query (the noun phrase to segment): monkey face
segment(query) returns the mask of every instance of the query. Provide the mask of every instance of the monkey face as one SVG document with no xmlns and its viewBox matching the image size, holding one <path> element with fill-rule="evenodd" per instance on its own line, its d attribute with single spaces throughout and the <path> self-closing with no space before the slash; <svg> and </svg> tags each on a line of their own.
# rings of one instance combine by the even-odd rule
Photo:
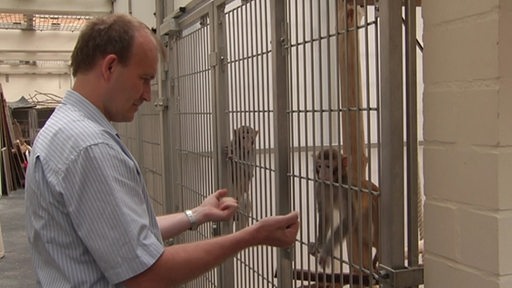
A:
<svg viewBox="0 0 512 288">
<path fill-rule="evenodd" d="M 239 142 L 239 147 L 247 149 L 253 149 L 255 146 L 255 140 L 259 132 L 259 131 L 249 126 L 244 125 L 234 130 L 234 138 L 238 140 Z"/>
<path fill-rule="evenodd" d="M 315 176 L 318 180 L 334 182 L 339 183 L 339 172 L 341 172 L 341 177 L 346 176 L 347 170 L 347 157 L 342 154 L 337 150 L 333 148 L 334 149 L 325 149 L 318 152 L 314 159 L 315 163 Z M 341 168 L 341 171 L 338 170 Z"/>
<path fill-rule="evenodd" d="M 331 162 L 330 160 L 321 160 L 317 159 L 316 168 L 316 175 L 317 179 L 325 181 L 335 181 L 335 177 L 338 173 L 338 169 L 336 164 Z"/>
</svg>

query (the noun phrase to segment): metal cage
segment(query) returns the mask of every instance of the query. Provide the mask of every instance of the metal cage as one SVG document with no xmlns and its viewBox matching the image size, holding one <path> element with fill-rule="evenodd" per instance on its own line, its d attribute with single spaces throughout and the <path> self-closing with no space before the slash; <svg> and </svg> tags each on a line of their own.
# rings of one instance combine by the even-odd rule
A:
<svg viewBox="0 0 512 288">
<path fill-rule="evenodd" d="M 221 187 L 228 187 L 243 205 L 231 223 L 213 223 L 175 239 L 177 243 L 200 240 L 235 231 L 253 223 L 264 217 L 296 210 L 300 212 L 301 228 L 294 248 L 253 247 L 240 253 L 217 269 L 190 283 L 185 287 L 369 287 L 375 285 L 383 287 L 412 287 L 422 284 L 423 279 L 418 246 L 421 224 L 421 190 L 418 167 L 417 96 L 416 61 L 417 57 L 416 20 L 417 1 L 320 0 L 275 0 L 217 1 L 195 1 L 170 13 L 161 10 L 159 33 L 168 47 L 169 59 L 163 66 L 165 77 L 160 77 L 162 94 L 158 101 L 167 100 L 169 114 L 165 118 L 172 134 L 169 143 L 172 169 L 170 202 L 177 211 L 197 205 L 210 193 Z M 334 219 L 329 230 L 341 223 L 347 223 L 348 231 L 330 246 L 333 251 L 321 267 L 315 248 L 320 223 L 327 217 Z M 315 155 L 327 149 L 333 149 L 346 156 L 345 172 L 330 171 L 347 180 L 328 181 L 317 177 Z M 347 200 L 345 208 L 317 213 L 320 195 L 330 195 L 334 209 L 338 203 L 334 198 L 342 193 Z M 248 148 L 242 148 L 243 137 L 249 137 Z"/>
</svg>

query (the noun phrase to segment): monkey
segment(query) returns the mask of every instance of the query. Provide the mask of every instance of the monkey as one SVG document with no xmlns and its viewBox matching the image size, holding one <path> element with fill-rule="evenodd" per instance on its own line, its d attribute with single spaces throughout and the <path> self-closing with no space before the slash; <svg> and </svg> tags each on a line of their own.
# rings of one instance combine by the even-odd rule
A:
<svg viewBox="0 0 512 288">
<path fill-rule="evenodd" d="M 230 164 L 231 170 L 229 174 L 229 183 L 233 190 L 233 197 L 238 200 L 239 208 L 237 227 L 241 229 L 248 225 L 248 217 L 251 213 L 252 207 L 249 191 L 250 183 L 254 175 L 256 155 L 255 141 L 259 131 L 247 125 L 243 125 L 233 130 L 233 136 L 228 146 L 225 148 L 227 152 L 227 158 Z"/>
<path fill-rule="evenodd" d="M 378 243 L 378 201 L 377 197 L 369 195 L 369 193 L 353 194 L 353 197 L 349 197 L 349 190 L 346 186 L 348 183 L 348 157 L 344 155 L 334 148 L 320 150 L 314 157 L 315 183 L 314 189 L 316 204 L 318 233 L 315 243 L 310 243 L 309 248 L 309 253 L 319 257 L 318 263 L 323 268 L 329 265 L 328 260 L 333 254 L 333 249 L 343 243 L 343 242 L 350 233 L 356 233 L 362 231 L 363 248 L 371 254 L 371 246 L 377 249 Z M 365 232 L 364 227 L 358 227 L 359 219 L 362 219 L 363 225 L 368 222 L 369 212 L 368 208 L 372 210 L 372 225 L 370 234 Z M 370 181 L 363 180 L 360 187 L 377 192 L 379 188 Z M 334 210 L 337 210 L 339 214 L 339 222 L 333 228 L 334 222 Z M 378 255 L 376 253 L 373 263 L 375 268 Z M 350 226 L 349 213 L 353 214 Z M 354 237 L 354 241 L 359 237 Z"/>
<path fill-rule="evenodd" d="M 342 243 L 348 233 L 349 226 L 348 217 L 349 209 L 348 192 L 346 188 L 339 186 L 347 183 L 347 157 L 342 155 L 336 148 L 320 150 L 314 157 L 315 180 L 316 180 L 314 189 L 316 202 L 318 234 L 315 243 L 310 245 L 310 253 L 313 255 L 319 255 L 319 264 L 324 268 L 327 264 L 327 258 L 332 255 L 333 249 L 333 243 Z M 338 210 L 340 214 L 340 222 L 332 230 L 334 223 L 334 210 Z M 339 238 L 343 234 L 343 239 Z"/>
</svg>

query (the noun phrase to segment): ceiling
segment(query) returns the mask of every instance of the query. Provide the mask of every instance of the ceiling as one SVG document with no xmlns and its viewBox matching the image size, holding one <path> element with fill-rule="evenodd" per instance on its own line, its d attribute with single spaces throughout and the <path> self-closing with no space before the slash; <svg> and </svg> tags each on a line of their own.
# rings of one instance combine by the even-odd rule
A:
<svg viewBox="0 0 512 288">
<path fill-rule="evenodd" d="M 0 29 L 9 30 L 36 31 L 60 31 L 75 32 L 81 29 L 83 25 L 93 18 L 93 16 L 81 15 L 66 15 L 13 13 L 0 13 Z M 6 57 L 0 57 L 0 66 L 13 72 L 22 71 L 40 71 L 45 74 L 65 74 L 69 73 L 69 60 L 68 53 L 62 53 L 61 59 L 54 59 L 50 60 L 46 59 L 23 59 L 23 57 L 17 57 L 20 59 L 10 59 Z M 42 54 L 37 52 L 35 53 Z"/>
<path fill-rule="evenodd" d="M 69 59 L 72 47 L 60 44 L 71 40 L 57 40 L 62 39 L 74 39 L 78 34 L 72 32 L 77 32 L 90 20 L 96 16 L 112 12 L 113 0 L 1 0 L 0 7 L 0 36 L 5 42 L 0 42 L 0 74 L 69 74 Z M 33 31 L 23 39 L 14 31 Z M 40 33 L 47 32 L 53 34 Z"/>
<path fill-rule="evenodd" d="M 68 31 L 72 32 L 79 31 L 83 25 L 94 16 L 76 15 L 62 15 L 40 14 L 5 13 L 0 13 L 0 29 L 17 30 L 53 31 Z"/>
</svg>

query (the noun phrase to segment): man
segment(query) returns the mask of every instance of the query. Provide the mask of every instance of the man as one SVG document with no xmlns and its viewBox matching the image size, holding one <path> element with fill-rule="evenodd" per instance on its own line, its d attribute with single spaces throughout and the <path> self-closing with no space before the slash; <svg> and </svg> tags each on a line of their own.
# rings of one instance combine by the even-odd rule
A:
<svg viewBox="0 0 512 288">
<path fill-rule="evenodd" d="M 294 243 L 298 230 L 298 214 L 294 212 L 287 215 L 265 218 L 254 225 L 235 233 L 199 242 L 164 247 L 161 241 L 175 236 L 189 228 L 205 222 L 231 219 L 237 207 L 236 201 L 223 190 L 216 191 L 199 206 L 187 212 L 155 217 L 138 164 L 120 140 L 110 122 L 131 121 L 139 106 L 145 101 L 150 101 L 150 83 L 157 73 L 159 42 L 145 25 L 129 15 L 114 14 L 91 21 L 80 34 L 71 57 L 71 65 L 75 83 L 38 135 L 33 146 L 26 179 L 26 204 L 27 230 L 39 287 L 173 287 L 203 274 L 244 249 L 256 245 L 270 245 L 278 247 L 288 247 Z"/>
</svg>

